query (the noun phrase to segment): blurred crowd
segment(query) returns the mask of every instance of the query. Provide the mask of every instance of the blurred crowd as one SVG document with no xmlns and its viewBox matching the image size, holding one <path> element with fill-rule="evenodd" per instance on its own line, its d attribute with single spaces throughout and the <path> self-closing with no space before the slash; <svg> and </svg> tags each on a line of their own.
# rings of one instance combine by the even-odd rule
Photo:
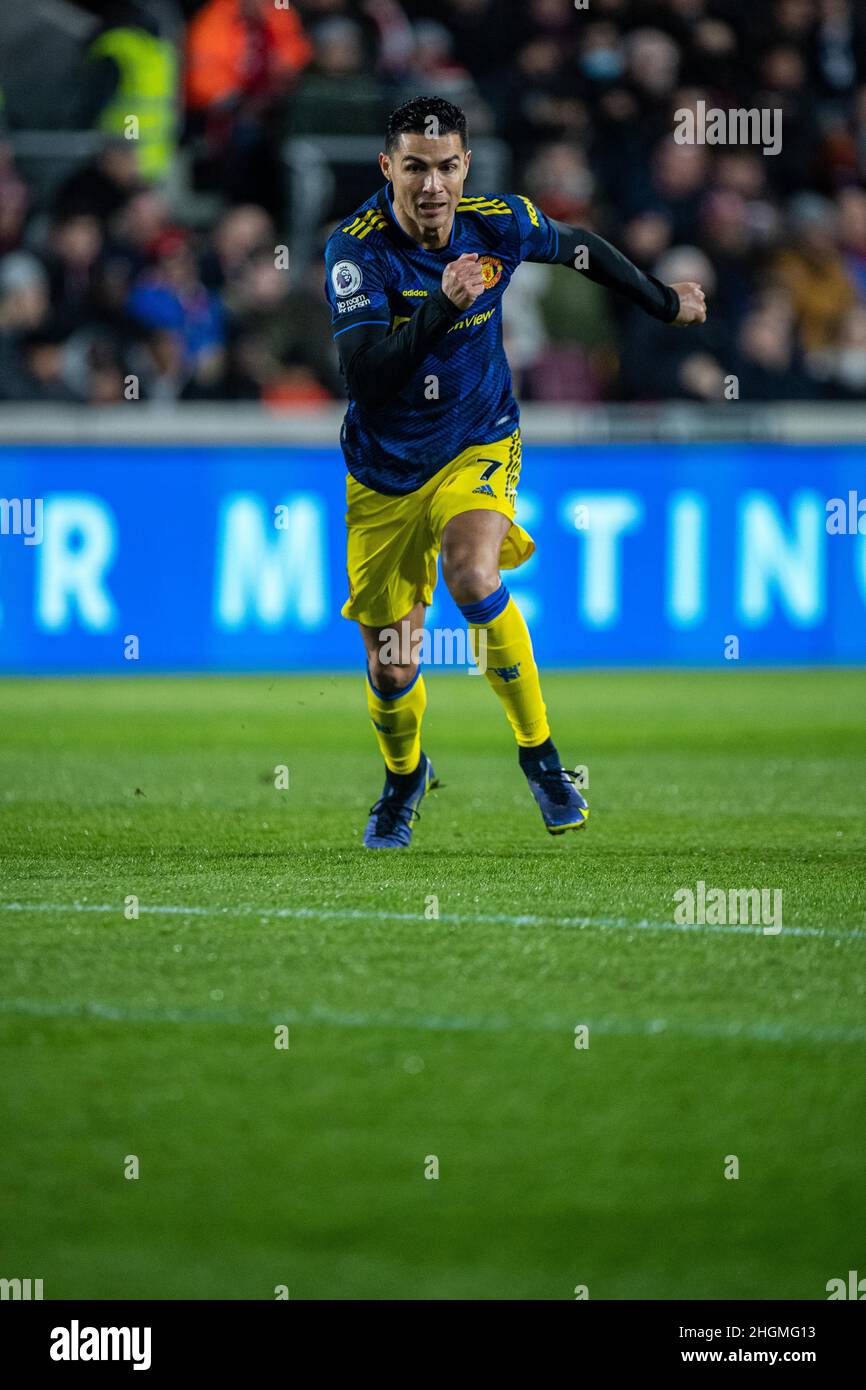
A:
<svg viewBox="0 0 866 1390">
<path fill-rule="evenodd" d="M 341 161 L 327 212 L 300 263 L 287 252 L 298 217 L 282 154 L 289 137 L 381 135 L 388 110 L 415 94 L 441 94 L 466 109 L 472 141 L 499 140 L 511 164 L 506 187 L 477 191 L 526 193 L 553 217 L 595 229 L 664 281 L 698 280 L 708 292 L 710 321 L 686 334 L 672 332 L 576 274 L 545 266 L 522 266 L 504 302 L 506 343 L 521 399 L 543 401 L 852 399 L 866 396 L 866 4 L 851 0 L 431 0 L 31 0 L 25 11 L 0 19 L 0 400 L 110 403 L 127 399 L 252 400 L 277 409 L 310 408 L 343 397 L 323 291 L 322 249 L 329 230 L 382 182 L 374 161 Z M 677 143 L 677 112 L 707 108 L 781 111 L 782 149 L 769 155 L 759 145 Z M 99 132 L 96 143 L 52 181 L 35 178 L 24 132 Z"/>
</svg>

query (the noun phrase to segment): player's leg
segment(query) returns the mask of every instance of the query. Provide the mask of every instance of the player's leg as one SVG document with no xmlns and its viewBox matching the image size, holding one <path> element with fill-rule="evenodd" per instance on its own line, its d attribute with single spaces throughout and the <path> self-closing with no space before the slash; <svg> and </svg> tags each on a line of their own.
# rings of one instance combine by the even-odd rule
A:
<svg viewBox="0 0 866 1390">
<path fill-rule="evenodd" d="M 473 651 L 483 660 L 486 678 L 504 707 L 518 745 L 519 760 L 549 831 L 554 834 L 581 827 L 589 816 L 586 803 L 573 784 L 573 776 L 564 770 L 552 739 L 527 623 L 502 581 L 499 567 L 502 544 L 512 525 L 510 516 L 496 511 L 472 509 L 452 515 L 442 530 L 441 553 L 443 579 L 465 618 L 473 638 Z"/>
<path fill-rule="evenodd" d="M 436 783 L 432 765 L 421 749 L 421 725 L 426 703 L 426 693 L 419 658 L 426 608 L 420 601 L 400 620 L 382 627 L 359 623 L 367 654 L 367 700 L 369 713 L 386 766 L 386 779 L 382 794 L 372 808 L 364 837 L 365 847 L 375 849 L 408 847 L 421 800 Z"/>
<path fill-rule="evenodd" d="M 386 768 L 386 786 L 372 809 L 363 842 L 369 848 L 408 847 L 419 802 L 433 781 L 432 767 L 420 748 L 421 723 L 426 702 L 424 679 L 419 667 L 419 642 L 436 578 L 436 552 L 427 522 L 425 489 L 396 497 L 375 492 L 349 476 L 347 480 L 347 570 L 350 596 L 341 610 L 345 617 L 358 622 L 366 652 L 365 689 L 369 715 Z"/>
<path fill-rule="evenodd" d="M 411 777 L 417 770 L 420 759 L 421 725 L 426 704 L 426 690 L 418 659 L 425 618 L 425 606 L 419 602 L 399 621 L 380 627 L 359 623 L 367 658 L 367 704 L 380 749 L 388 771 L 395 779 Z"/>
<path fill-rule="evenodd" d="M 441 547 L 442 577 L 468 624 L 477 656 L 483 658 L 486 678 L 503 705 L 519 747 L 532 748 L 543 744 L 551 736 L 536 663 L 526 622 L 501 579 L 499 565 L 502 543 L 512 524 L 507 516 L 491 510 L 470 510 L 452 517 L 443 528 Z"/>
</svg>

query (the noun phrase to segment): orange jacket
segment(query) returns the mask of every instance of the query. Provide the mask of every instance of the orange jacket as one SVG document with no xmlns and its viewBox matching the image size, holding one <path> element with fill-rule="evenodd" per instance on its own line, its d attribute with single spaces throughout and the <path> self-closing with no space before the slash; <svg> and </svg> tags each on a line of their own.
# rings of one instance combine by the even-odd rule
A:
<svg viewBox="0 0 866 1390">
<path fill-rule="evenodd" d="M 193 18 L 188 26 L 186 45 L 186 102 L 191 109 L 200 110 L 228 99 L 244 91 L 247 38 L 240 0 L 210 0 Z M 272 75 L 289 75 L 299 71 L 311 60 L 312 49 L 294 8 L 277 8 L 271 0 L 260 0 L 259 9 L 261 23 L 264 27 L 269 69 Z"/>
</svg>

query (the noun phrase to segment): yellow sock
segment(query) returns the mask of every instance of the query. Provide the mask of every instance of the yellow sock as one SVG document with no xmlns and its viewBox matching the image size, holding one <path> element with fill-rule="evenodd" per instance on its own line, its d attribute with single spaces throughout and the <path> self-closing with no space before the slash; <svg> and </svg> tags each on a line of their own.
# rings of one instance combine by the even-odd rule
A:
<svg viewBox="0 0 866 1390">
<path fill-rule="evenodd" d="M 519 746 L 526 747 L 538 745 L 551 736 L 529 632 L 525 620 L 503 584 L 498 591 L 479 603 L 460 606 L 470 629 L 473 652 L 479 665 L 484 665 L 486 678 L 503 705 Z"/>
<path fill-rule="evenodd" d="M 415 771 L 420 760 L 421 742 L 421 724 L 426 705 L 426 690 L 420 668 L 410 685 L 393 696 L 385 695 L 375 690 L 368 676 L 366 683 L 368 707 L 378 743 L 388 769 L 396 774 L 409 774 Z"/>
</svg>

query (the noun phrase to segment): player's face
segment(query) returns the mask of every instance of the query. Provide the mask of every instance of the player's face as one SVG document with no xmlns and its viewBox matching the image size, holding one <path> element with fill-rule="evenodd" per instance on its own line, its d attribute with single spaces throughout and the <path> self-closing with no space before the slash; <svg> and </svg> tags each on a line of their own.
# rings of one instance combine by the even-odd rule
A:
<svg viewBox="0 0 866 1390">
<path fill-rule="evenodd" d="M 403 133 L 391 156 L 383 155 L 381 161 L 383 172 L 393 182 L 395 210 L 407 221 L 418 227 L 422 240 L 438 240 L 448 233 L 466 180 L 471 153 L 463 150 L 460 137 L 454 134 L 432 138 L 420 133 Z"/>
</svg>

